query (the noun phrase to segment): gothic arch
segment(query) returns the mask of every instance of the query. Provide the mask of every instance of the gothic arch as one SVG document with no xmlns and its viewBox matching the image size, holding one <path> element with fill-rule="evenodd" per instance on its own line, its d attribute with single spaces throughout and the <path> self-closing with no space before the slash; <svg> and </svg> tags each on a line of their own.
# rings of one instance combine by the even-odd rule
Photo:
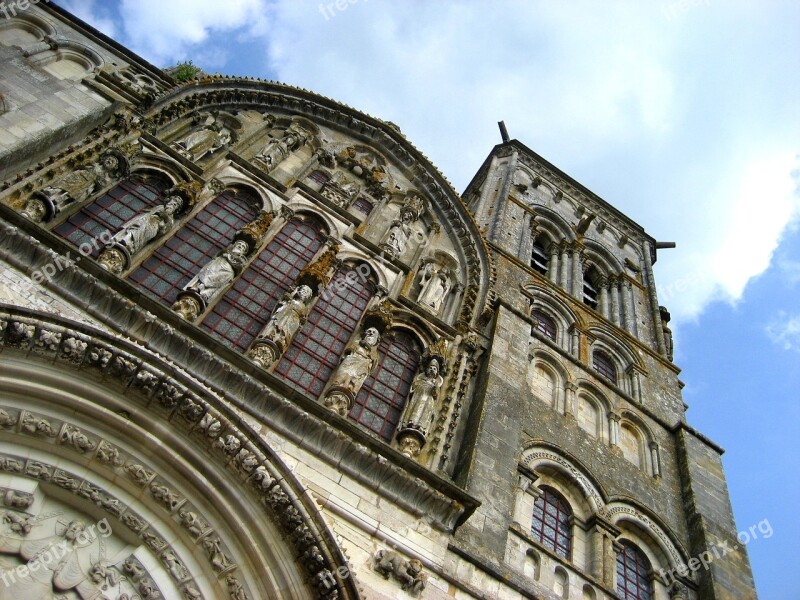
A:
<svg viewBox="0 0 800 600">
<path fill-rule="evenodd" d="M 563 241 L 571 242 L 576 239 L 575 232 L 564 219 L 561 215 L 550 209 L 540 205 L 535 205 L 535 215 L 534 220 L 537 226 L 548 234 L 554 244 L 559 244 Z"/>
<path fill-rule="evenodd" d="M 171 180 L 174 185 L 181 182 L 186 182 L 193 179 L 193 175 L 182 165 L 172 159 L 160 154 L 145 151 L 138 154 L 131 159 L 131 172 L 148 170 L 155 171 L 167 176 Z"/>
<path fill-rule="evenodd" d="M 39 486 L 59 486 L 90 501 L 79 501 L 84 510 L 96 514 L 109 510 L 109 520 L 130 543 L 147 544 L 160 556 L 177 590 L 191 582 L 205 598 L 230 598 L 229 575 L 250 589 L 250 597 L 323 598 L 336 588 L 343 599 L 360 597 L 347 567 L 345 559 L 314 502 L 279 457 L 250 426 L 207 387 L 199 387 L 187 373 L 139 346 L 53 315 L 36 314 L 17 309 L 4 309 L 0 316 L 0 339 L 4 347 L 0 384 L 0 438 L 31 448 L 31 455 L 44 465 L 50 455 L 66 475 L 57 479 L 55 471 L 32 470 L 30 460 L 18 468 L 4 459 L 3 470 L 38 478 Z M 166 548 L 183 564 L 180 577 L 175 577 Z"/>
<path fill-rule="evenodd" d="M 585 238 L 583 242 L 588 263 L 595 265 L 602 275 L 608 276 L 609 275 L 622 273 L 624 269 L 617 258 L 602 244 L 590 238 Z"/>
<path fill-rule="evenodd" d="M 244 190 L 260 200 L 261 204 L 260 209 L 265 211 L 272 212 L 277 211 L 281 204 L 280 199 L 274 196 L 269 190 L 246 177 L 231 173 L 224 173 L 217 176 L 217 180 L 227 189 L 239 189 Z"/>
</svg>

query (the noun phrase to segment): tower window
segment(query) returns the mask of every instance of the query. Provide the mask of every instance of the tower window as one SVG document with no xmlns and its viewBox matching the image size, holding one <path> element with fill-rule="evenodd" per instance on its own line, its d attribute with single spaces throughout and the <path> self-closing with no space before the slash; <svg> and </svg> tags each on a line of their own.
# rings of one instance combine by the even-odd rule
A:
<svg viewBox="0 0 800 600">
<path fill-rule="evenodd" d="M 538 241 L 534 241 L 530 264 L 535 270 L 543 275 L 546 275 L 548 271 L 548 258 L 544 246 Z"/>
<path fill-rule="evenodd" d="M 556 341 L 557 327 L 553 319 L 541 311 L 535 310 L 530 314 L 534 322 L 534 324 L 531 331 L 537 331 L 554 342 Z"/>
<path fill-rule="evenodd" d="M 544 488 L 542 494 L 535 500 L 531 529 L 531 535 L 543 545 L 552 550 L 561 557 L 569 559 L 571 550 L 571 532 L 570 519 L 572 512 L 570 507 L 566 500 L 549 488 Z"/>
<path fill-rule="evenodd" d="M 583 302 L 593 308 L 597 308 L 598 304 L 598 282 L 599 276 L 596 270 L 592 266 L 586 273 L 583 280 Z"/>
<path fill-rule="evenodd" d="M 625 600 L 652 600 L 653 596 L 650 580 L 650 573 L 651 569 L 650 562 L 641 550 L 629 542 L 623 540 L 622 549 L 617 555 L 617 583 L 616 590 L 618 595 Z"/>
<path fill-rule="evenodd" d="M 595 351 L 592 356 L 593 360 L 592 364 L 595 371 L 604 378 L 612 383 L 616 384 L 617 378 L 616 368 L 612 360 L 604 353 L 600 351 Z"/>
</svg>

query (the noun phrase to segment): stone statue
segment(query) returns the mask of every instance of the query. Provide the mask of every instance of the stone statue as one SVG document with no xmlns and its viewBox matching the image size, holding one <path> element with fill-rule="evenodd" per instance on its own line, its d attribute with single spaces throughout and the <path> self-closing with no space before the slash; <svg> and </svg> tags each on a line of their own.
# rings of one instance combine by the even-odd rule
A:
<svg viewBox="0 0 800 600">
<path fill-rule="evenodd" d="M 109 244 L 98 257 L 98 262 L 101 267 L 114 273 L 119 274 L 130 265 L 130 261 L 149 243 L 162 236 L 174 226 L 176 214 L 182 210 L 186 202 L 182 197 L 176 195 L 168 197 L 164 204 L 142 212 L 127 222 L 111 239 Z"/>
<path fill-rule="evenodd" d="M 268 367 L 285 351 L 295 334 L 305 322 L 310 308 L 310 303 L 313 297 L 313 290 L 307 285 L 299 285 L 285 294 L 276 307 L 269 321 L 256 340 L 248 355 L 254 362 L 263 368 Z"/>
<path fill-rule="evenodd" d="M 27 202 L 21 214 L 27 218 L 37 223 L 49 221 L 62 211 L 64 207 L 73 203 L 81 203 L 114 181 L 127 174 L 129 165 L 122 155 L 116 152 L 108 152 L 97 161 L 63 175 L 47 186 L 34 194 Z"/>
<path fill-rule="evenodd" d="M 193 321 L 214 299 L 244 268 L 250 248 L 248 242 L 241 240 L 235 240 L 225 251 L 208 262 L 198 273 L 195 277 L 186 284 L 172 308 L 186 320 Z"/>
<path fill-rule="evenodd" d="M 380 341 L 380 333 L 376 328 L 370 327 L 362 334 L 361 339 L 347 348 L 343 358 L 330 380 L 330 387 L 325 399 L 325 405 L 337 411 L 341 415 L 345 417 L 364 382 L 377 365 L 378 359 L 377 345 Z"/>
<path fill-rule="evenodd" d="M 432 272 L 429 270 L 418 298 L 418 303 L 424 307 L 430 310 L 435 314 L 438 314 L 451 288 L 452 280 L 450 270 L 446 268 L 441 268 L 437 271 Z"/>
<path fill-rule="evenodd" d="M 284 132 L 282 137 L 270 139 L 262 149 L 258 152 L 254 158 L 265 164 L 268 170 L 274 169 L 294 151 L 298 149 L 308 141 L 309 137 L 308 133 L 293 123 Z"/>
<path fill-rule="evenodd" d="M 375 561 L 374 570 L 381 574 L 386 580 L 391 576 L 401 585 L 401 589 L 408 591 L 415 595 L 419 594 L 426 586 L 427 582 L 427 576 L 422 570 L 422 563 L 417 559 L 405 560 L 400 554 L 395 551 L 379 550 L 375 556 Z"/>
<path fill-rule="evenodd" d="M 201 129 L 194 131 L 181 140 L 173 143 L 173 147 L 191 161 L 196 161 L 224 146 L 231 142 L 231 135 L 221 122 L 214 120 L 211 124 L 205 125 Z"/>
<path fill-rule="evenodd" d="M 408 241 L 412 234 L 412 229 L 411 224 L 415 218 L 412 212 L 404 212 L 399 220 L 394 220 L 385 237 L 381 244 L 382 249 L 388 252 L 392 258 L 399 258 L 405 250 Z"/>
<path fill-rule="evenodd" d="M 663 334 L 665 350 L 665 354 L 670 361 L 673 361 L 674 357 L 674 348 L 672 330 L 667 326 L 671 319 L 671 316 L 666 307 L 660 306 L 659 309 Z"/>
<path fill-rule="evenodd" d="M 443 378 L 440 374 L 440 363 L 438 358 L 431 358 L 425 366 L 424 370 L 417 374 L 411 385 L 409 400 L 401 420 L 401 429 L 411 428 L 419 430 L 423 435 L 427 436 L 434 414 L 434 410 L 439 391 L 443 384 Z"/>
</svg>

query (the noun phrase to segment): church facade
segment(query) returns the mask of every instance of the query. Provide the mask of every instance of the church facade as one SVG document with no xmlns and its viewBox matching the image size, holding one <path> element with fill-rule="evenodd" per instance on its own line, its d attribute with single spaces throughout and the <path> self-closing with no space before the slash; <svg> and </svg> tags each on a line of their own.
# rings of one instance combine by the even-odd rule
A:
<svg viewBox="0 0 800 600">
<path fill-rule="evenodd" d="M 0 22 L 0 599 L 336 599 L 443 598 L 683 600 L 756 598 L 747 555 L 739 546 L 718 446 L 687 424 L 666 310 L 658 304 L 653 273 L 657 242 L 637 224 L 515 139 L 495 146 L 461 195 L 396 126 L 305 90 L 272 82 L 217 76 L 178 81 L 53 4 L 41 3 Z"/>
</svg>

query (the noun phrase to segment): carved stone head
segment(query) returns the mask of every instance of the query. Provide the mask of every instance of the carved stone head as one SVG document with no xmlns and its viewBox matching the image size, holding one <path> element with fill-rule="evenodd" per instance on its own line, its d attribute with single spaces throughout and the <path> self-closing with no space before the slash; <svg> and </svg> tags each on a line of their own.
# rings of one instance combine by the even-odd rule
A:
<svg viewBox="0 0 800 600">
<path fill-rule="evenodd" d="M 380 340 L 380 335 L 377 329 L 373 327 L 369 327 L 364 333 L 362 339 L 362 345 L 369 347 L 376 347 Z"/>
</svg>

